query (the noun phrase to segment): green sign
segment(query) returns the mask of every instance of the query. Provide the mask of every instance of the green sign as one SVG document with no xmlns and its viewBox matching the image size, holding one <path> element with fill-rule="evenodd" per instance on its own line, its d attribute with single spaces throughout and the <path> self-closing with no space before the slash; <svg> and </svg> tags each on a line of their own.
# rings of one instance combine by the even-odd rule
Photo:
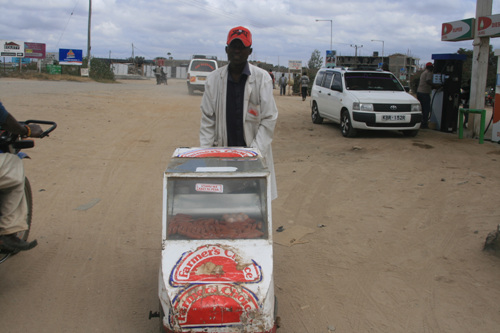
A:
<svg viewBox="0 0 500 333">
<path fill-rule="evenodd" d="M 48 65 L 46 66 L 48 74 L 61 74 L 61 70 L 62 66 L 58 65 Z"/>
</svg>

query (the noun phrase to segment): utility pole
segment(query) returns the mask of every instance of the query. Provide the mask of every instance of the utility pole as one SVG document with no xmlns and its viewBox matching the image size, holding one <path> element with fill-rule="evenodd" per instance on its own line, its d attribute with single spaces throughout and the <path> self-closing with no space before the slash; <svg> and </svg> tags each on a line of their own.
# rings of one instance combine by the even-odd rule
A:
<svg viewBox="0 0 500 333">
<path fill-rule="evenodd" d="M 478 37 L 476 34 L 473 44 L 473 57 L 471 79 L 470 106 L 471 109 L 484 109 L 484 94 L 486 87 L 487 73 L 490 45 L 489 47 L 490 37 Z M 479 17 L 484 16 L 488 16 L 492 14 L 492 0 L 477 0 L 476 5 L 476 23 Z M 466 131 L 467 135 L 476 136 L 480 130 L 475 123 L 476 114 L 469 114 L 468 126 L 469 130 Z"/>
<path fill-rule="evenodd" d="M 90 76 L 91 50 L 91 20 L 92 4 L 92 0 L 89 0 L 89 6 L 88 25 L 88 41 L 87 50 L 88 66 L 89 76 Z"/>
<path fill-rule="evenodd" d="M 357 52 L 358 48 L 362 48 L 363 46 L 364 45 L 359 45 L 351 44 L 350 46 L 355 48 L 355 63 L 357 66 Z"/>
</svg>

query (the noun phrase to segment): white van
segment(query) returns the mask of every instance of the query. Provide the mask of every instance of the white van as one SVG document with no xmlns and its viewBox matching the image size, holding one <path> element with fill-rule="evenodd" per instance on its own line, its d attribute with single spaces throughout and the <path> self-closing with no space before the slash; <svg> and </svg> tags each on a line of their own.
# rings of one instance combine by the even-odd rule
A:
<svg viewBox="0 0 500 333">
<path fill-rule="evenodd" d="M 196 55 L 198 56 L 193 56 L 193 58 L 190 62 L 188 69 L 187 76 L 187 82 L 188 90 L 189 94 L 193 94 L 194 90 L 199 90 L 204 92 L 205 84 L 208 74 L 218 68 L 217 59 L 216 57 L 212 57 L 202 56 Z"/>
<path fill-rule="evenodd" d="M 417 99 L 410 95 L 392 73 L 383 71 L 370 71 L 350 70 L 338 68 L 323 68 L 317 73 L 311 92 L 311 113 L 312 123 L 321 124 L 324 118 L 340 124 L 342 135 L 346 137 L 355 137 L 357 129 L 370 130 L 394 130 L 401 131 L 406 136 L 416 136 L 422 121 L 421 105 Z"/>
</svg>

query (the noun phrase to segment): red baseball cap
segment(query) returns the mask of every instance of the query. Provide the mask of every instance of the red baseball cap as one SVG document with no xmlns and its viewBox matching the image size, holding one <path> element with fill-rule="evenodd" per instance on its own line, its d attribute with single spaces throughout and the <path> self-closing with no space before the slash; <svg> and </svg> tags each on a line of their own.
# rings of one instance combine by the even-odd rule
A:
<svg viewBox="0 0 500 333">
<path fill-rule="evenodd" d="M 432 62 L 428 62 L 427 64 L 426 62 L 426 67 L 433 66 L 433 63 Z"/>
<path fill-rule="evenodd" d="M 245 47 L 250 47 L 252 44 L 252 37 L 251 33 L 247 28 L 240 26 L 233 28 L 229 31 L 227 39 L 227 45 L 229 45 L 233 40 L 237 39 L 241 40 Z"/>
</svg>

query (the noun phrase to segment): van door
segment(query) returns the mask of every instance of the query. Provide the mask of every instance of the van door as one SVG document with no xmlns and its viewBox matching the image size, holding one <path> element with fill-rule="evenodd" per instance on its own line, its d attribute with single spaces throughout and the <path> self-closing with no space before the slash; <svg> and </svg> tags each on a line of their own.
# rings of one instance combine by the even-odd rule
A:
<svg viewBox="0 0 500 333">
<path fill-rule="evenodd" d="M 330 71 L 326 71 L 324 78 L 321 83 L 321 86 L 318 86 L 318 106 L 321 115 L 327 118 L 332 118 L 332 112 L 330 103 L 331 91 L 331 85 L 334 72 Z"/>
<path fill-rule="evenodd" d="M 330 110 L 331 114 L 331 119 L 337 122 L 340 122 L 340 114 L 342 107 L 342 101 L 344 97 L 345 91 L 344 93 L 344 88 L 342 82 L 342 74 L 339 72 L 335 72 L 332 81 L 330 88 L 329 101 Z"/>
</svg>

